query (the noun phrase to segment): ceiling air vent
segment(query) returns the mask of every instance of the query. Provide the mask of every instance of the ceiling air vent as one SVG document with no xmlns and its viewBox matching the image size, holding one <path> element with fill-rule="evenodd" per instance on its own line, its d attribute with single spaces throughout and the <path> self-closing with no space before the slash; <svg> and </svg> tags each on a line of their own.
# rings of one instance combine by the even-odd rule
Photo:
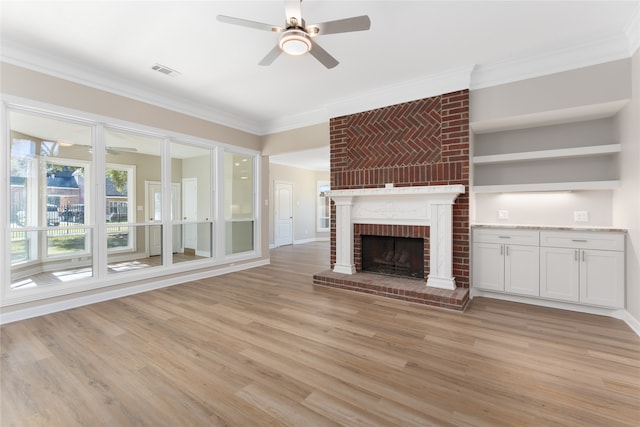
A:
<svg viewBox="0 0 640 427">
<path fill-rule="evenodd" d="M 179 75 L 180 73 L 176 70 L 170 68 L 160 64 L 156 64 L 150 68 L 161 73 L 167 75 L 174 77 Z"/>
</svg>

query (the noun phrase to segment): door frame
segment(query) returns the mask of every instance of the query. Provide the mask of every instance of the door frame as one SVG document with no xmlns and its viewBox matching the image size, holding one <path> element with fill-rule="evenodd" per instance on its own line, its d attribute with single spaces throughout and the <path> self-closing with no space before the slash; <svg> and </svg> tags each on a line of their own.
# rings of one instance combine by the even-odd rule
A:
<svg viewBox="0 0 640 427">
<path fill-rule="evenodd" d="M 273 237 L 274 241 L 274 247 L 277 247 L 286 245 L 293 244 L 294 240 L 294 229 L 295 231 L 294 223 L 295 219 L 293 214 L 294 210 L 293 194 L 294 186 L 292 182 L 282 181 L 274 181 L 274 187 L 273 191 L 274 197 L 274 205 L 273 210 L 274 214 L 273 227 L 274 233 Z M 291 196 L 290 203 L 290 210 L 292 214 L 291 221 L 291 242 L 284 244 L 278 244 L 279 239 L 278 224 L 278 210 L 279 202 L 278 198 L 279 192 L 277 187 L 281 185 L 289 186 L 291 190 L 290 192 Z"/>
<path fill-rule="evenodd" d="M 168 226 L 171 227 L 173 222 L 181 219 L 181 208 L 180 204 L 181 200 L 181 183 L 171 183 L 171 195 L 172 217 L 167 222 Z M 145 223 L 149 223 L 150 226 L 157 225 L 161 226 L 166 224 L 164 218 L 156 224 L 153 220 L 147 220 L 151 211 L 151 207 L 149 203 L 150 189 L 150 185 L 159 185 L 161 188 L 163 199 L 162 204 L 165 204 L 164 193 L 162 190 L 161 181 L 145 180 L 145 211 Z M 145 256 L 150 256 L 149 244 L 150 242 L 150 233 L 145 233 Z M 173 235 L 172 240 L 172 252 L 181 249 L 180 246 L 181 241 L 177 241 Z M 178 247 L 176 249 L 176 243 Z"/>
</svg>

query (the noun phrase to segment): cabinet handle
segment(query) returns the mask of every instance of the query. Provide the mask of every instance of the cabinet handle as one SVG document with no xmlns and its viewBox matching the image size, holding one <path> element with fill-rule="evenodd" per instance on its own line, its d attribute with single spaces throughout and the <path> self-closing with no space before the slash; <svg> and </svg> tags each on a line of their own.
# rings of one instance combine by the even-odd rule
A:
<svg viewBox="0 0 640 427">
<path fill-rule="evenodd" d="M 578 259 L 578 252 L 579 252 L 578 250 L 574 250 L 574 260 L 577 261 L 578 261 L 579 257 Z"/>
<path fill-rule="evenodd" d="M 506 246 L 506 255 L 509 256 L 509 246 Z"/>
<path fill-rule="evenodd" d="M 582 243 L 586 243 L 589 241 L 585 239 L 572 239 L 573 242 Z"/>
<path fill-rule="evenodd" d="M 581 251 L 582 253 L 582 262 L 585 262 L 585 251 Z"/>
<path fill-rule="evenodd" d="M 504 247 L 503 245 L 500 245 L 500 255 L 503 255 Z"/>
<path fill-rule="evenodd" d="M 498 238 L 503 239 L 509 239 L 512 237 L 510 236 L 498 236 Z"/>
</svg>

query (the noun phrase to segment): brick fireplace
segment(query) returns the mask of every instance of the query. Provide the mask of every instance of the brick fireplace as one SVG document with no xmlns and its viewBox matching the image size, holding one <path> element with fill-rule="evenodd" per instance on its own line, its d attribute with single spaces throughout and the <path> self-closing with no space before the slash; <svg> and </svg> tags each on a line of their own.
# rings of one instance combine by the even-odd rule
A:
<svg viewBox="0 0 640 427">
<path fill-rule="evenodd" d="M 469 96 L 467 89 L 433 97 L 330 119 L 331 183 L 332 205 L 330 270 L 314 275 L 314 284 L 348 289 L 460 310 L 464 309 L 468 301 L 469 273 L 469 217 L 468 205 L 469 165 Z M 361 271 L 360 244 L 362 234 L 408 237 L 420 237 L 424 239 L 425 281 L 382 276 Z M 414 211 L 411 215 L 422 215 L 423 221 L 401 221 L 388 209 L 400 203 L 391 198 L 381 203 L 377 196 L 397 194 L 430 193 L 445 189 L 454 190 L 449 202 L 426 200 L 419 205 L 423 212 Z M 372 216 L 370 208 L 354 207 L 353 197 L 348 201 L 357 218 L 344 218 L 344 197 L 354 196 L 368 201 L 372 194 L 378 206 Z M 344 256 L 345 233 L 353 252 L 353 262 Z M 450 234 L 449 248 L 442 248 L 431 240 L 439 239 Z M 448 217 L 444 230 L 437 222 Z M 369 211 L 370 218 L 361 218 L 363 209 Z"/>
</svg>

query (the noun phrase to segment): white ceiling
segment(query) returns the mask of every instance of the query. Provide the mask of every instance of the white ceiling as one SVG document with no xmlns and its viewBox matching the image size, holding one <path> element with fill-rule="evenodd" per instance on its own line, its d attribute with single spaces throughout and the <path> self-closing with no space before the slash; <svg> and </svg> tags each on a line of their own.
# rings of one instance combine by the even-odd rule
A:
<svg viewBox="0 0 640 427">
<path fill-rule="evenodd" d="M 1 1 L 1 60 L 110 91 L 257 134 L 264 134 L 327 121 L 330 117 L 424 97 L 464 87 L 477 88 L 627 57 L 637 48 L 640 9 L 638 1 L 343 1 L 303 0 L 302 17 L 310 24 L 367 14 L 371 20 L 370 31 L 318 36 L 315 40 L 341 63 L 335 69 L 327 70 L 311 56 L 293 57 L 282 55 L 268 68 L 257 64 L 277 42 L 278 34 L 221 23 L 215 19 L 218 14 L 284 26 L 284 6 L 282 1 Z M 171 77 L 150 69 L 156 63 L 175 69 L 181 74 Z"/>
</svg>

